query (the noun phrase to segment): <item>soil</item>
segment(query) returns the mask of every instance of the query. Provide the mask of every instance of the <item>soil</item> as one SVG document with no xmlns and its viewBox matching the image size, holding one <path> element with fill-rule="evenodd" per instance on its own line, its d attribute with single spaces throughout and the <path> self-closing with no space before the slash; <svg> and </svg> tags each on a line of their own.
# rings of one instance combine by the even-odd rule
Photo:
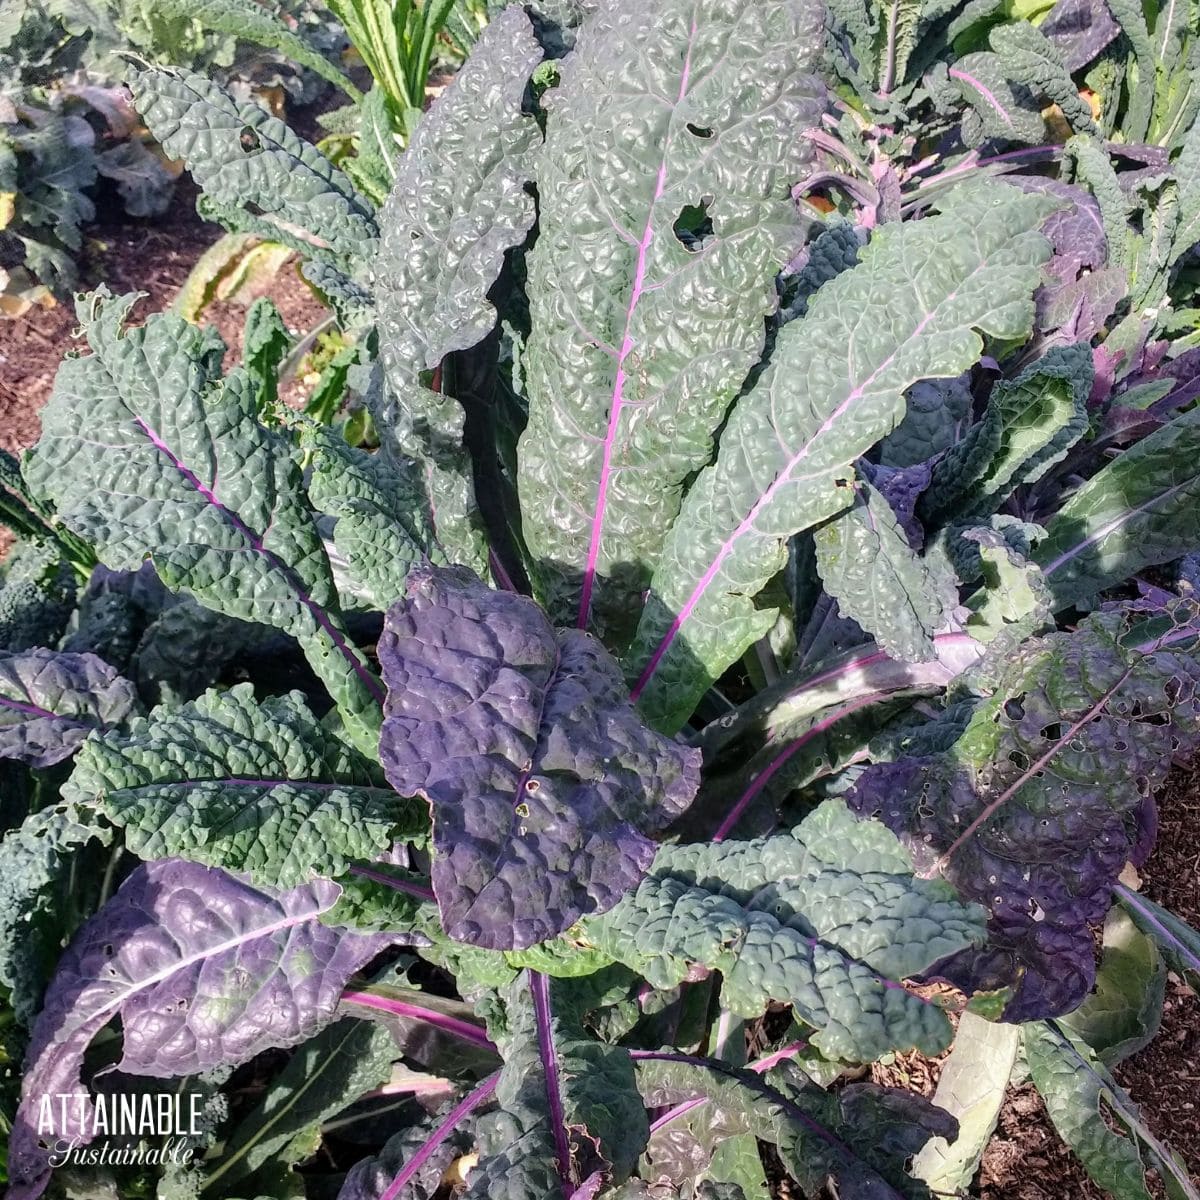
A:
<svg viewBox="0 0 1200 1200">
<path fill-rule="evenodd" d="M 219 226 L 205 221 L 195 212 L 195 189 L 186 178 L 179 185 L 172 209 L 161 218 L 141 222 L 99 223 L 87 229 L 80 271 L 82 291 L 103 282 L 115 294 L 136 291 L 146 293 L 134 311 L 133 320 L 169 308 L 198 258 L 225 232 Z M 38 412 L 52 390 L 54 375 L 66 350 L 79 347 L 73 339 L 78 324 L 69 298 L 48 309 L 35 308 L 16 320 L 0 320 L 0 447 L 14 453 L 35 444 L 40 432 Z M 217 327 L 230 350 L 227 362 L 234 361 L 240 349 L 244 312 L 255 295 L 268 295 L 279 308 L 290 330 L 298 336 L 307 333 L 327 312 L 296 272 L 291 260 L 271 280 L 234 302 L 215 301 L 205 312 L 205 321 Z"/>
<path fill-rule="evenodd" d="M 199 257 L 223 232 L 198 217 L 194 209 L 195 190 L 183 180 L 173 210 L 158 221 L 97 224 L 88 231 L 82 268 L 85 287 L 104 281 L 112 292 L 145 291 L 134 318 L 169 307 Z M 1141 1108 L 1153 1133 L 1170 1144 L 1194 1170 L 1200 1169 L 1200 1001 L 1178 979 L 1170 979 L 1161 1033 L 1149 1047 L 1116 1069 L 1115 1074 Z M 981 1200 L 1104 1200 L 1053 1130 L 1035 1090 L 1027 1085 L 1011 1088 L 997 1130 L 986 1153 L 973 1193 Z M 72 346 L 76 320 L 70 302 L 47 309 L 36 308 L 15 321 L 0 321 L 0 447 L 15 453 L 32 445 L 39 435 L 39 410 L 49 396 L 62 354 Z M 1160 834 L 1157 848 L 1142 872 L 1142 892 L 1200 928 L 1200 766 L 1176 769 L 1160 797 Z M 289 263 L 260 291 L 275 301 L 290 329 L 299 337 L 318 323 L 325 311 Z M 933 1095 L 941 1062 L 913 1054 L 872 1070 L 876 1080 Z M 247 297 L 241 303 L 217 302 L 207 311 L 206 320 L 217 326 L 230 349 L 229 362 L 237 358 Z M 285 398 L 295 401 L 303 386 L 298 380 Z M 794 1194 L 783 1181 L 776 1194 L 785 1198 Z"/>
</svg>

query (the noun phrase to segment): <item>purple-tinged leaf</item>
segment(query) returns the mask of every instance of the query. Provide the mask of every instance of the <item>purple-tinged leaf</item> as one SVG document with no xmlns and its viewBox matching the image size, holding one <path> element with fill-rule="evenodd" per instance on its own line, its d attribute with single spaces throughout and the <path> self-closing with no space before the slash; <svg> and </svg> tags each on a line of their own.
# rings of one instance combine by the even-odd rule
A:
<svg viewBox="0 0 1200 1200">
<path fill-rule="evenodd" d="M 1120 31 L 1104 0 L 1059 0 L 1040 26 L 1040 31 L 1058 50 L 1068 70 L 1073 72 L 1093 61 L 1107 45 L 1115 39 Z"/>
<path fill-rule="evenodd" d="M 65 952 L 31 1036 L 20 1104 L 10 1144 L 10 1200 L 34 1200 L 45 1188 L 50 1172 L 46 1148 L 61 1139 L 91 1141 L 91 1098 L 81 1076 L 84 1054 L 93 1037 L 115 1016 L 121 1017 L 125 1051 L 116 1068 L 129 1074 L 177 1076 L 244 1062 L 268 1047 L 289 1047 L 309 1038 L 333 1019 L 347 979 L 398 938 L 387 934 L 360 935 L 322 925 L 317 918 L 337 900 L 338 886 L 324 881 L 280 893 L 250 887 L 223 872 L 184 861 L 166 860 L 137 867 L 114 896 L 80 931 Z M 69 1096 L 65 1123 L 56 1101 L 48 1124 L 41 1106 L 43 1096 Z"/>
<path fill-rule="evenodd" d="M 434 1120 L 427 1136 L 423 1136 L 426 1126 L 405 1130 L 391 1137 L 378 1156 L 359 1162 L 349 1173 L 338 1195 L 338 1200 L 429 1200 L 438 1190 L 446 1170 L 469 1143 L 469 1138 L 460 1128 L 473 1111 L 490 1100 L 496 1090 L 499 1074 L 492 1074 L 446 1112 L 445 1116 Z"/>
<path fill-rule="evenodd" d="M 489 949 L 521 949 L 558 935 L 584 914 L 606 911 L 639 882 L 653 858 L 655 845 L 646 834 L 662 828 L 689 806 L 699 782 L 699 753 L 647 729 L 631 709 L 619 667 L 594 638 L 579 630 L 556 631 L 534 602 L 512 593 L 492 591 L 463 569 L 426 569 L 410 571 L 405 595 L 388 613 L 378 652 L 388 692 L 380 754 L 389 780 L 400 793 L 428 799 L 434 823 L 433 887 L 448 935 Z"/>
<path fill-rule="evenodd" d="M 876 815 L 903 838 L 923 875 L 945 875 L 964 898 L 980 901 L 990 912 L 988 945 L 942 964 L 937 971 L 969 991 L 1014 987 L 1004 1019 L 1029 1020 L 1069 1012 L 1085 997 L 1094 978 L 1092 925 L 1105 918 L 1119 872 L 1139 842 L 1139 807 L 1168 771 L 1173 753 L 1200 745 L 1200 666 L 1192 655 L 1171 648 L 1173 629 L 1151 642 L 1131 646 L 1128 634 L 1139 614 L 1116 612 L 1094 614 L 1075 631 L 1030 640 L 1013 651 L 951 751 L 872 766 L 858 780 L 848 802 L 860 814 Z"/>
<path fill-rule="evenodd" d="M 35 767 L 47 767 L 72 755 L 93 731 L 107 729 L 120 724 L 138 708 L 134 687 L 108 664 L 92 654 L 59 653 L 41 648 L 14 653 L 0 652 L 0 758 L 13 758 Z"/>
</svg>

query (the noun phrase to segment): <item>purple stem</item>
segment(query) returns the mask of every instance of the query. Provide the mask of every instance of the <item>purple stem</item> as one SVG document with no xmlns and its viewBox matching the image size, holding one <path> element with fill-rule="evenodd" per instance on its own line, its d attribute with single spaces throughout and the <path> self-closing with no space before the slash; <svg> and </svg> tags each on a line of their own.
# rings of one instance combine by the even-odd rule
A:
<svg viewBox="0 0 1200 1200">
<path fill-rule="evenodd" d="M 385 872 L 376 870 L 359 864 L 349 866 L 350 873 L 358 875 L 398 891 L 426 901 L 436 901 L 436 896 L 433 890 L 418 884 L 399 879 Z"/>
<path fill-rule="evenodd" d="M 802 735 L 788 743 L 750 783 L 720 825 L 711 840 L 716 843 L 722 841 L 730 834 L 747 807 L 772 778 L 794 754 L 809 742 L 826 732 L 834 725 L 851 714 L 875 703 L 884 697 L 887 693 L 875 692 L 843 706 L 816 723 Z"/>
<path fill-rule="evenodd" d="M 488 555 L 489 567 L 494 578 L 501 589 L 516 593 L 518 590 L 494 549 L 489 548 Z"/>
<path fill-rule="evenodd" d="M 162 452 L 188 483 L 197 490 L 207 503 L 214 507 L 230 525 L 246 539 L 254 551 L 262 555 L 273 568 L 282 574 L 298 598 L 350 666 L 368 692 L 377 703 L 382 704 L 384 699 L 382 686 L 354 649 L 350 647 L 343 632 L 336 626 L 328 613 L 314 600 L 292 568 L 265 547 L 262 536 L 250 529 L 236 512 L 226 507 L 217 496 L 171 449 L 160 436 L 142 417 L 136 416 L 134 421 L 155 447 Z"/>
<path fill-rule="evenodd" d="M 622 414 L 626 381 L 625 363 L 634 346 L 630 330 L 637 307 L 644 292 L 649 249 L 654 235 L 653 221 L 656 207 L 666 188 L 668 139 L 664 139 L 663 152 L 642 236 L 638 244 L 631 294 L 625 314 L 623 336 L 618 352 L 614 382 L 608 410 L 608 422 L 588 553 L 583 579 L 578 621 L 579 628 L 585 628 L 589 621 L 595 573 L 599 556 L 612 471 L 612 460 Z M 698 28 L 693 18 L 683 65 L 676 107 L 684 100 L 689 84 L 692 46 Z"/>
<path fill-rule="evenodd" d="M 1188 969 L 1200 973 L 1200 958 L 1167 927 L 1155 916 L 1152 910 L 1145 906 L 1140 897 L 1124 885 L 1118 883 L 1114 890 L 1126 907 L 1137 913 L 1140 919 L 1157 931 L 1158 937 L 1166 944 L 1172 947 Z"/>
<path fill-rule="evenodd" d="M 718 574 L 724 562 L 744 535 L 755 529 L 759 516 L 771 505 L 779 491 L 790 486 L 792 473 L 833 429 L 841 424 L 847 413 L 866 393 L 876 379 L 892 365 L 903 349 L 920 336 L 939 311 L 940 304 L 921 317 L 904 342 L 891 353 L 833 409 L 821 425 L 790 459 L 756 501 L 747 514 L 720 547 L 671 624 L 630 693 L 631 700 L 636 703 L 681 629 Z M 972 269 L 960 286 L 967 284 L 986 264 L 982 263 Z"/>
<path fill-rule="evenodd" d="M 17 701 L 0 695 L 0 707 L 7 707 L 34 717 L 60 721 L 69 721 L 79 724 L 93 725 L 93 722 L 86 721 L 79 717 L 69 718 L 32 704 Z"/>
<path fill-rule="evenodd" d="M 496 1046 L 487 1036 L 483 1029 L 470 1022 L 418 1005 L 385 995 L 370 992 L 346 990 L 342 995 L 342 1000 L 349 1003 L 356 1004 L 401 1017 L 412 1018 L 423 1021 L 484 1049 L 498 1053 Z"/>
<path fill-rule="evenodd" d="M 403 1190 L 439 1147 L 452 1133 L 460 1120 L 491 1097 L 496 1088 L 499 1076 L 498 1072 L 484 1080 L 451 1111 L 394 1178 L 378 1200 L 396 1200 Z"/>
<path fill-rule="evenodd" d="M 571 1151 L 565 1123 L 565 1114 L 551 1024 L 548 977 L 531 969 L 528 973 L 535 1017 L 538 1047 L 544 1075 L 550 1119 L 556 1150 L 559 1176 L 566 1194 L 570 1195 L 575 1188 L 571 1178 Z"/>
<path fill-rule="evenodd" d="M 746 1065 L 749 1069 L 757 1073 L 764 1073 L 786 1059 L 793 1057 L 804 1049 L 808 1043 L 803 1041 L 799 1041 L 787 1045 Z M 691 1100 L 683 1102 L 670 1109 L 650 1124 L 651 1134 L 688 1112 L 706 1103 L 708 1098 L 698 1097 Z"/>
<path fill-rule="evenodd" d="M 847 1164 L 867 1172 L 886 1189 L 873 1194 L 891 1200 L 901 1200 L 900 1195 L 868 1166 L 849 1146 L 812 1118 L 807 1112 L 776 1089 L 763 1082 L 755 1086 L 794 1121 L 802 1125 L 832 1148 Z M 744 1083 L 748 1082 L 744 1072 L 718 1060 L 672 1052 L 632 1050 L 629 1055 L 636 1060 L 654 1060 L 675 1062 L 709 1070 L 732 1077 Z"/>
<path fill-rule="evenodd" d="M 956 68 L 950 68 L 947 73 L 950 77 L 965 83 L 980 93 L 988 104 L 1011 129 L 1014 123 L 1007 111 L 997 99 L 993 92 L 984 85 L 982 81 L 971 75 Z"/>
</svg>

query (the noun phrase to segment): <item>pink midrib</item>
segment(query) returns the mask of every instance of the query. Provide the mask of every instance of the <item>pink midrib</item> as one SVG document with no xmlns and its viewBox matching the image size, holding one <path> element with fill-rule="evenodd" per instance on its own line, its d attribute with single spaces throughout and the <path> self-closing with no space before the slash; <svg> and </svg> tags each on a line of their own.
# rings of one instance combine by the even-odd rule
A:
<svg viewBox="0 0 1200 1200">
<path fill-rule="evenodd" d="M 899 346 L 860 384 L 852 390 L 790 460 L 719 549 L 712 562 L 703 574 L 656 649 L 630 693 L 631 700 L 636 702 L 654 674 L 667 651 L 737 543 L 753 526 L 760 513 L 770 505 L 779 489 L 790 481 L 791 473 L 811 452 L 813 448 L 866 392 L 880 374 L 890 367 L 899 353 Z M 924 316 L 912 332 L 904 340 L 902 346 L 919 336 L 942 306 L 938 306 Z M 957 292 L 950 294 L 943 303 L 952 302 Z M 981 264 L 970 273 L 975 275 L 985 264 Z"/>
<path fill-rule="evenodd" d="M 947 71 L 949 76 L 967 84 L 975 89 L 983 96 L 985 100 L 1011 129 L 1013 125 L 1012 120 L 1006 110 L 999 102 L 993 92 L 989 89 L 978 79 L 965 72 L 955 68 L 951 68 Z"/>
<path fill-rule="evenodd" d="M 623 337 L 618 353 L 617 364 L 609 409 L 609 418 L 603 449 L 602 462 L 587 559 L 584 572 L 578 620 L 578 628 L 586 628 L 589 619 L 596 567 L 599 557 L 612 472 L 612 461 L 623 410 L 625 385 L 627 378 L 624 364 L 634 345 L 630 331 L 634 315 L 643 293 L 649 250 L 653 237 L 653 221 L 656 207 L 665 190 L 669 139 L 664 140 L 664 148 L 642 236 L 638 248 L 632 288 L 624 319 Z M 697 26 L 693 18 L 686 49 L 676 107 L 683 102 L 689 85 L 691 57 Z"/>
<path fill-rule="evenodd" d="M 568 1195 L 572 1189 L 571 1152 L 565 1118 L 565 1109 L 559 1083 L 559 1073 L 552 1033 L 548 978 L 544 974 L 530 970 L 529 979 L 534 1011 L 539 1055 L 543 1070 L 551 1128 L 555 1144 L 559 1176 Z"/>
<path fill-rule="evenodd" d="M 254 551 L 260 554 L 285 577 L 296 596 L 346 660 L 374 700 L 382 705 L 384 697 L 382 688 L 348 645 L 344 635 L 334 624 L 327 613 L 308 593 L 292 569 L 265 546 L 261 536 L 253 531 L 235 512 L 223 504 L 213 490 L 202 482 L 199 478 L 168 445 L 160 434 L 141 416 L 135 416 L 134 421 L 155 447 L 162 452 L 185 480 L 201 494 L 207 503 L 213 506 L 233 528 L 245 537 Z"/>
</svg>

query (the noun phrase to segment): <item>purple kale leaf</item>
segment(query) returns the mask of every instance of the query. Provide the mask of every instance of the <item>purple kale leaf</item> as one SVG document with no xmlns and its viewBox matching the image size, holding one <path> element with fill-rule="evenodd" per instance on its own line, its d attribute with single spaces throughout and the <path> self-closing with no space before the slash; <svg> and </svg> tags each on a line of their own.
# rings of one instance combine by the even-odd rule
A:
<svg viewBox="0 0 1200 1200">
<path fill-rule="evenodd" d="M 981 950 L 967 950 L 938 966 L 937 973 L 968 991 L 1013 988 L 1003 1016 L 1013 1022 L 1057 1016 L 1075 1009 L 1092 987 L 1095 972 L 1092 927 L 1104 919 L 1122 866 L 1144 850 L 1147 809 L 1175 754 L 1200 747 L 1200 662 L 1172 646 L 1170 632 L 1151 637 L 1128 609 L 1094 614 L 1073 633 L 1056 633 L 1024 643 L 1008 655 L 961 736 L 949 751 L 874 765 L 861 775 L 847 801 L 860 814 L 876 816 L 902 837 L 922 874 L 948 877 L 963 898 L 979 901 L 990 913 L 988 944 Z"/>
<path fill-rule="evenodd" d="M 664 827 L 688 807 L 699 784 L 699 753 L 646 728 L 632 709 L 619 667 L 593 637 L 577 629 L 556 630 L 535 603 L 516 594 L 492 591 L 464 569 L 427 569 L 410 571 L 404 596 L 388 612 L 378 654 L 388 691 L 380 753 L 390 783 L 403 794 L 424 796 L 432 808 L 435 852 L 432 880 L 445 930 L 451 937 L 490 949 L 520 949 L 560 934 L 584 914 L 607 911 L 645 875 L 656 847 L 647 835 Z"/>
<path fill-rule="evenodd" d="M 90 1041 L 113 1017 L 121 1016 L 125 1052 L 116 1069 L 133 1075 L 178 1076 L 244 1062 L 268 1047 L 289 1047 L 308 1039 L 332 1020 L 347 979 L 396 939 L 388 934 L 361 935 L 323 925 L 317 918 L 334 904 L 341 889 L 325 880 L 284 892 L 253 888 L 221 871 L 180 860 L 162 860 L 137 867 L 110 902 L 81 929 L 64 954 L 32 1032 L 19 1107 L 10 1142 L 10 1200 L 34 1200 L 46 1187 L 50 1170 L 47 1153 L 60 1139 L 90 1141 L 91 1097 L 82 1079 L 83 1057 Z M 49 1123 L 41 1107 L 44 1096 L 53 1097 Z M 58 1096 L 69 1097 L 64 1124 Z"/>
<path fill-rule="evenodd" d="M 71 756 L 92 731 L 120 724 L 138 707 L 134 686 L 101 659 L 91 654 L 58 653 L 44 648 L 12 653 L 0 652 L 0 758 L 14 758 L 36 767 L 46 767 Z"/>
<path fill-rule="evenodd" d="M 1120 29 L 1110 13 L 1104 0 L 1059 0 L 1041 25 L 1041 31 L 1057 49 L 1069 71 L 1074 72 L 1095 59 L 1104 48 L 1118 36 Z"/>
</svg>

